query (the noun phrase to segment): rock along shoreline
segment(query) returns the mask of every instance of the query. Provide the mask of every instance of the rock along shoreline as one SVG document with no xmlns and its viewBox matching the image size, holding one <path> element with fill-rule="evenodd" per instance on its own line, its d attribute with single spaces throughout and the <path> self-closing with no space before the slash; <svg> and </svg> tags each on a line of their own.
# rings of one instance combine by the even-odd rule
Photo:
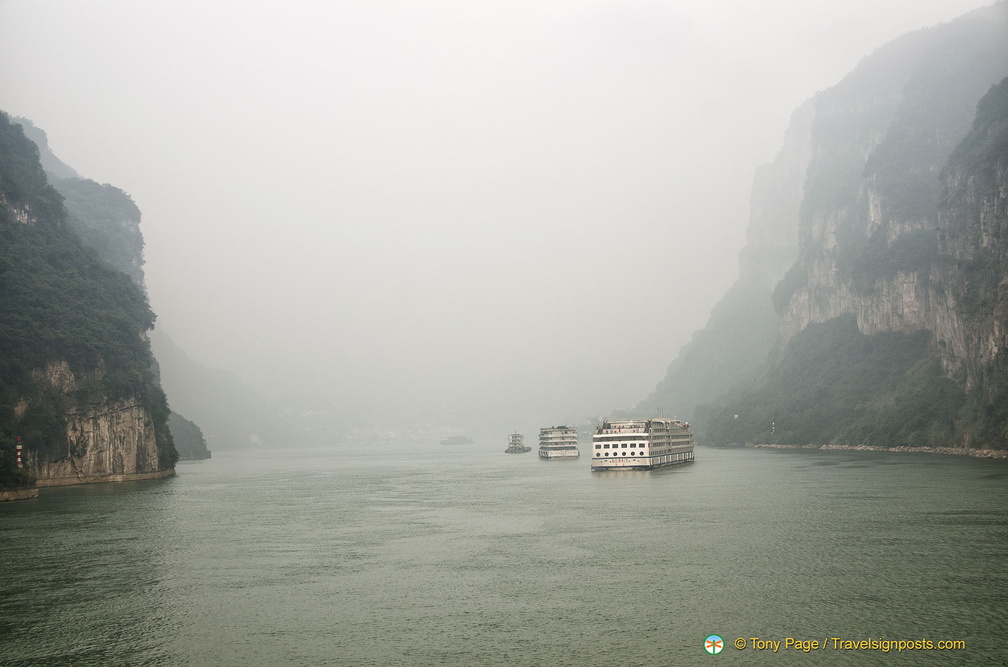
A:
<svg viewBox="0 0 1008 667">
<path fill-rule="evenodd" d="M 97 483 L 110 483 L 156 479 L 174 476 L 176 473 L 174 468 L 165 470 L 141 473 L 130 473 L 94 476 L 85 476 L 45 479 L 37 480 L 35 485 L 31 487 L 0 489 L 0 502 L 24 500 L 39 498 L 39 488 L 62 486 L 79 485 Z"/>
<path fill-rule="evenodd" d="M 889 448 L 863 445 L 841 445 L 837 444 L 817 445 L 745 444 L 745 448 L 786 449 L 810 449 L 830 451 L 871 451 L 905 453 L 927 453 L 960 456 L 970 456 L 975 458 L 998 459 L 1008 459 L 1008 451 L 1002 450 L 979 449 L 948 447 L 914 447 L 902 446 Z"/>
<path fill-rule="evenodd" d="M 138 473 L 128 473 L 93 476 L 83 476 L 41 479 L 36 482 L 39 487 L 65 486 L 73 485 L 97 483 L 118 482 L 157 479 L 176 475 L 174 467 L 166 470 Z"/>
<path fill-rule="evenodd" d="M 27 487 L 14 489 L 0 490 L 0 502 L 23 500 L 37 498 L 40 490 L 36 487 Z"/>
</svg>

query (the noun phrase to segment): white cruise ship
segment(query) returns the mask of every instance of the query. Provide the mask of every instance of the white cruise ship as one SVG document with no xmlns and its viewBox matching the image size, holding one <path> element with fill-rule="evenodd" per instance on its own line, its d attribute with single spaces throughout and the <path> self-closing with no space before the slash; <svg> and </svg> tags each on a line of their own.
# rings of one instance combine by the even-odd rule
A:
<svg viewBox="0 0 1008 667">
<path fill-rule="evenodd" d="M 604 422 L 593 436 L 591 471 L 614 470 L 648 470 L 693 461 L 694 457 L 694 439 L 688 423 L 662 417 L 646 420 L 612 420 Z"/>
<path fill-rule="evenodd" d="M 579 457 L 577 428 L 568 426 L 541 427 L 539 437 L 539 457 L 546 460 L 557 459 L 575 459 Z"/>
</svg>

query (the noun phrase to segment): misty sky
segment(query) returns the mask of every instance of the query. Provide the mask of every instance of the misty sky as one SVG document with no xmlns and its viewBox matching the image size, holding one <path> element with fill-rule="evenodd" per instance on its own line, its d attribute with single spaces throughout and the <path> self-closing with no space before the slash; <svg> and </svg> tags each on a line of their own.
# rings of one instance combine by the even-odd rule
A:
<svg viewBox="0 0 1008 667">
<path fill-rule="evenodd" d="M 158 325 L 196 360 L 237 373 L 271 397 L 308 390 L 386 423 L 432 416 L 445 422 L 476 419 L 525 429 L 584 419 L 644 399 L 737 275 L 737 255 L 743 244 L 753 170 L 778 152 L 791 111 L 817 91 L 834 85 L 872 50 L 905 32 L 943 22 L 990 2 L 963 0 L 699 0 L 695 2 L 636 2 L 629 0 L 258 2 L 182 2 L 0 0 L 0 110 L 30 119 L 47 133 L 54 153 L 84 176 L 125 189 L 143 211 L 147 285 Z"/>
</svg>

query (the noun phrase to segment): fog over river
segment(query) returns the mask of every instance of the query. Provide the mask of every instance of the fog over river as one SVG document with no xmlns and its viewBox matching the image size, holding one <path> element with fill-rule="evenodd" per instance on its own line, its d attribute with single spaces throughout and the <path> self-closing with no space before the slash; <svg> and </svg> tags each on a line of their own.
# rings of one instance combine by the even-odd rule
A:
<svg viewBox="0 0 1008 667">
<path fill-rule="evenodd" d="M 737 275 L 755 166 L 774 159 L 792 109 L 838 81 L 872 50 L 903 33 L 945 21 L 987 3 L 977 0 L 708 2 L 522 1 L 173 2 L 7 0 L 0 2 L 0 109 L 45 129 L 54 153 L 84 176 L 128 191 L 143 212 L 147 284 L 158 327 L 199 362 L 235 373 L 270 398 L 307 393 L 364 423 L 470 422 L 501 427 L 580 421 L 644 399 Z"/>
</svg>

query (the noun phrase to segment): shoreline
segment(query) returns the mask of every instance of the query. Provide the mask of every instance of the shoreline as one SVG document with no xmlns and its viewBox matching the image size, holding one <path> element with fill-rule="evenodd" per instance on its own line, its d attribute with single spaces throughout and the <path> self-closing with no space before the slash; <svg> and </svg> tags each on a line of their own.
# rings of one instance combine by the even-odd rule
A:
<svg viewBox="0 0 1008 667">
<path fill-rule="evenodd" d="M 37 479 L 37 487 L 47 487 L 78 485 L 83 484 L 117 482 L 147 480 L 168 477 L 175 475 L 175 468 L 170 469 L 143 473 L 128 473 L 94 476 L 82 476 L 42 479 Z"/>
<path fill-rule="evenodd" d="M 38 487 L 27 487 L 24 488 L 0 490 L 0 502 L 16 501 L 37 498 L 39 493 Z"/>
<path fill-rule="evenodd" d="M 904 453 L 926 453 L 990 459 L 1008 459 L 1008 450 L 977 449 L 950 447 L 918 447 L 902 446 L 890 448 L 862 445 L 841 445 L 837 444 L 817 445 L 745 444 L 744 448 L 771 449 L 808 449 L 830 451 L 870 451 Z"/>
</svg>

